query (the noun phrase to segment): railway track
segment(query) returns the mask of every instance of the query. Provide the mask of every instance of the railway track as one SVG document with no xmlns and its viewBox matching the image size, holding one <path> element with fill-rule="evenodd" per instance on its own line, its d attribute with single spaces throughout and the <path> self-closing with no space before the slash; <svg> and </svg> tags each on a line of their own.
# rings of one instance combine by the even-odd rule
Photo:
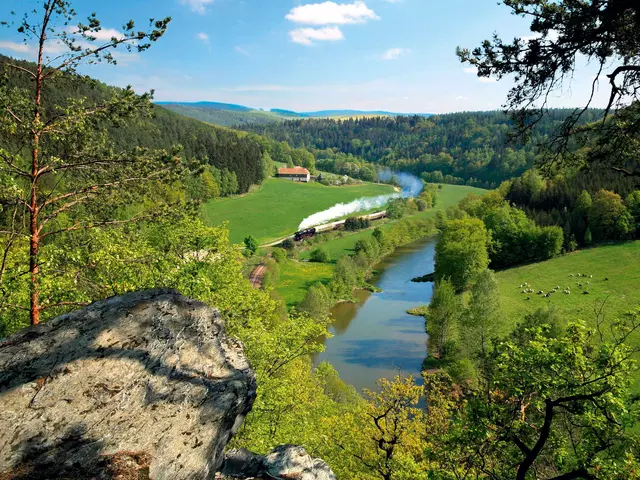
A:
<svg viewBox="0 0 640 480">
<path fill-rule="evenodd" d="M 259 289 L 261 288 L 264 275 L 266 271 L 266 266 L 263 264 L 259 265 L 251 272 L 249 280 L 254 288 Z"/>
</svg>

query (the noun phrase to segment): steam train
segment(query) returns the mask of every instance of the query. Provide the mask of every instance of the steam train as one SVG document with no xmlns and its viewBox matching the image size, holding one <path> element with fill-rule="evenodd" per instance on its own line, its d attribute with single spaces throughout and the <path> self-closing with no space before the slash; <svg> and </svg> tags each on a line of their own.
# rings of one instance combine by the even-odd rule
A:
<svg viewBox="0 0 640 480">
<path fill-rule="evenodd" d="M 299 231 L 294 234 L 293 239 L 297 242 L 313 237 L 318 233 L 327 231 L 332 230 L 340 229 L 344 225 L 345 221 L 340 221 L 320 226 Z M 381 219 L 387 216 L 387 211 L 382 211 L 372 214 L 363 216 L 362 218 L 366 218 L 372 221 Z"/>
<path fill-rule="evenodd" d="M 316 235 L 317 233 L 317 229 L 315 228 L 311 228 L 299 231 L 294 234 L 294 240 L 297 242 L 301 241 L 305 239 L 310 238 Z"/>
</svg>

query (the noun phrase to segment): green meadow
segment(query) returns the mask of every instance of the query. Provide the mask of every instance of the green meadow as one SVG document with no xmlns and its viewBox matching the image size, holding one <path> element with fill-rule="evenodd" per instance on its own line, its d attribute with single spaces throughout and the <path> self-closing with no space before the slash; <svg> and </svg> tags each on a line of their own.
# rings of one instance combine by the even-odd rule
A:
<svg viewBox="0 0 640 480">
<path fill-rule="evenodd" d="M 202 206 L 201 215 L 205 223 L 212 226 L 227 223 L 232 243 L 241 243 L 247 235 L 252 235 L 262 244 L 282 238 L 295 232 L 303 219 L 312 214 L 326 209 L 338 203 L 351 201 L 359 198 L 394 193 L 391 186 L 368 183 L 351 186 L 330 187 L 315 183 L 307 184 L 278 179 L 268 179 L 263 186 L 245 195 L 213 200 Z"/>
<path fill-rule="evenodd" d="M 546 306 L 555 306 L 559 313 L 568 320 L 582 320 L 591 324 L 595 318 L 594 309 L 605 302 L 603 312 L 608 320 L 612 320 L 633 308 L 640 306 L 640 241 L 611 245 L 607 245 L 576 252 L 546 261 L 497 272 L 505 314 L 510 318 L 520 318 L 525 314 Z M 547 292 L 560 285 L 560 291 L 546 298 L 536 293 L 540 290 Z M 535 290 L 533 294 L 523 294 L 520 286 L 526 282 Z M 570 295 L 562 293 L 568 286 L 570 290 Z"/>
</svg>

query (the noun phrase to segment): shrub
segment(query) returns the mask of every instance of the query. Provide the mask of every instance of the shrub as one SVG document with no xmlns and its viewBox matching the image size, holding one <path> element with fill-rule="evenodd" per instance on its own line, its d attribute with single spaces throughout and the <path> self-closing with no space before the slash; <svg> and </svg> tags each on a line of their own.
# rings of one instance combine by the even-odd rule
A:
<svg viewBox="0 0 640 480">
<path fill-rule="evenodd" d="M 280 247 L 286 250 L 293 250 L 295 247 L 295 243 L 292 239 L 288 238 L 289 239 L 285 239 L 280 245 Z"/>
<path fill-rule="evenodd" d="M 251 255 L 255 254 L 259 246 L 257 240 L 252 236 L 247 236 L 244 240 L 245 248 L 246 246 L 246 251 Z"/>
<path fill-rule="evenodd" d="M 279 280 L 280 276 L 280 268 L 278 264 L 275 260 L 271 259 L 267 259 L 265 262 L 266 269 L 263 277 L 262 284 L 262 288 L 266 290 L 267 289 L 275 288 Z"/>
<path fill-rule="evenodd" d="M 330 257 L 328 253 L 324 250 L 320 248 L 316 248 L 318 249 L 313 250 L 310 255 L 310 259 L 312 262 L 321 263 L 329 263 L 330 261 Z"/>
<path fill-rule="evenodd" d="M 287 252 L 282 248 L 274 248 L 272 252 L 272 255 L 274 259 L 277 263 L 282 263 L 286 261 L 287 259 Z"/>
<path fill-rule="evenodd" d="M 370 224 L 370 219 L 363 217 L 350 217 L 346 219 L 344 226 L 345 230 L 351 231 L 355 231 L 367 228 L 369 228 Z"/>
<path fill-rule="evenodd" d="M 409 200 L 405 198 L 396 198 L 389 201 L 387 208 L 387 216 L 391 219 L 398 219 L 402 218 L 410 212 Z"/>
</svg>

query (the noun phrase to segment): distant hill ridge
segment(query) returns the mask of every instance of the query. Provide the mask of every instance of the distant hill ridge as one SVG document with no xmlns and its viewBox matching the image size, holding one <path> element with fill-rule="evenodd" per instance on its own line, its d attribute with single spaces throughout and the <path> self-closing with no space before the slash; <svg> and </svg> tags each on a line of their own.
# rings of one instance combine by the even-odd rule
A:
<svg viewBox="0 0 640 480">
<path fill-rule="evenodd" d="M 415 115 L 429 117 L 431 113 L 401 113 L 385 111 L 341 110 L 327 110 L 307 112 L 299 112 L 283 109 L 274 108 L 270 110 L 256 109 L 241 105 L 218 102 L 201 101 L 197 102 L 175 102 L 165 101 L 156 103 L 168 109 L 181 114 L 204 122 L 222 126 L 238 126 L 250 124 L 266 124 L 296 118 L 327 118 L 365 116 L 392 116 Z"/>
</svg>

